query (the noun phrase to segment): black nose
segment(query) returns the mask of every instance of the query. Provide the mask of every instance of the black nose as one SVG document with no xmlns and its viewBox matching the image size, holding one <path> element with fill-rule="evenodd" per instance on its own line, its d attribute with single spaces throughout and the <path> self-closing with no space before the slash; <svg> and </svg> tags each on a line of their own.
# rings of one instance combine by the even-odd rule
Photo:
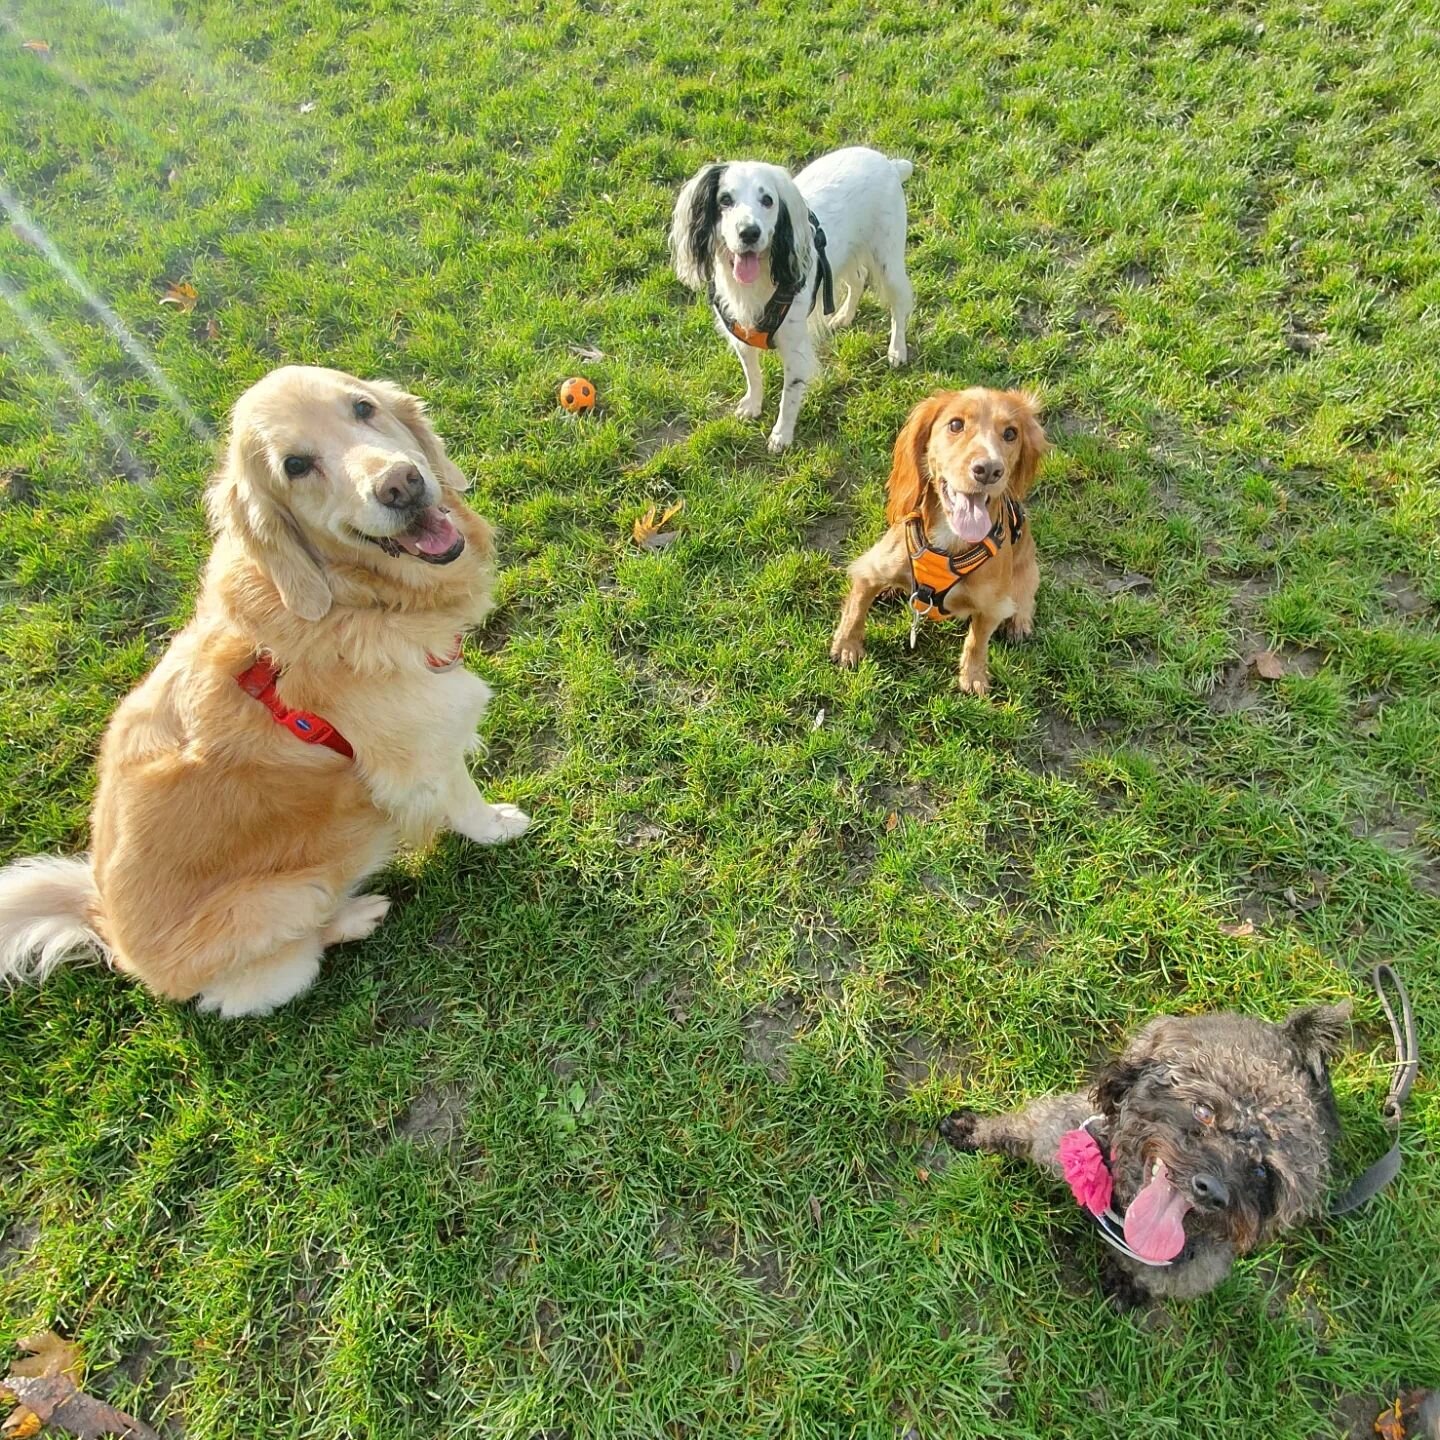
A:
<svg viewBox="0 0 1440 1440">
<path fill-rule="evenodd" d="M 975 461 L 972 465 L 972 474 L 977 482 L 983 485 L 990 485 L 998 483 L 1004 476 L 1005 466 L 1003 460 L 992 459 Z"/>
<path fill-rule="evenodd" d="M 416 468 L 391 471 L 375 485 L 375 496 L 381 505 L 394 509 L 405 509 L 413 506 L 423 498 L 425 483 L 423 478 Z"/>
<path fill-rule="evenodd" d="M 1229 1204 L 1231 1194 L 1222 1179 L 1212 1174 L 1199 1173 L 1192 1177 L 1191 1188 L 1198 1203 L 1205 1208 L 1221 1208 Z"/>
<path fill-rule="evenodd" d="M 738 237 L 744 244 L 754 244 L 759 240 L 761 233 L 760 227 L 754 224 L 750 224 L 739 228 Z"/>
</svg>

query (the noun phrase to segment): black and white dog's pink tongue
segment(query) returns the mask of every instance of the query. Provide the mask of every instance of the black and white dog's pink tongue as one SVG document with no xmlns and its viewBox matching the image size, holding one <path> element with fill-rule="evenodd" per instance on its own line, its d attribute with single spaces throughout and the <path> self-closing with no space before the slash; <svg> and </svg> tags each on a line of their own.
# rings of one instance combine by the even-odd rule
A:
<svg viewBox="0 0 1440 1440">
<path fill-rule="evenodd" d="M 733 255 L 733 272 L 735 280 L 739 283 L 746 284 L 754 283 L 759 274 L 760 260 L 758 254 L 749 253 Z"/>
<path fill-rule="evenodd" d="M 1154 1176 L 1131 1201 L 1124 1218 L 1124 1233 L 1126 1242 L 1134 1252 L 1146 1260 L 1160 1262 L 1171 1260 L 1184 1248 L 1186 1238 L 1183 1226 L 1184 1217 L 1192 1207 L 1190 1203 L 1170 1182 L 1166 1168 L 1162 1162 L 1157 1162 Z"/>
</svg>

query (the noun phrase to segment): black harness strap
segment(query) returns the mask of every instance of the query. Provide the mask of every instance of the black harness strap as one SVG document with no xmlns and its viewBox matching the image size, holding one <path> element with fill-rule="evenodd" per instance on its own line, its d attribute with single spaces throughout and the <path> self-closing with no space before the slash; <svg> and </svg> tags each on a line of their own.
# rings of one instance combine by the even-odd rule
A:
<svg viewBox="0 0 1440 1440">
<path fill-rule="evenodd" d="M 709 296 L 713 309 L 727 331 L 743 343 L 759 349 L 769 349 L 774 335 L 786 319 L 803 286 L 776 288 L 754 326 L 748 328 L 726 312 L 712 275 L 709 284 Z M 822 298 L 822 313 L 828 316 L 834 311 L 833 274 L 826 252 L 825 233 L 813 211 L 808 213 L 816 254 L 816 271 L 808 311 L 813 311 L 817 298 Z"/>
<path fill-rule="evenodd" d="M 1396 1135 L 1390 1149 L 1351 1183 L 1329 1206 L 1329 1215 L 1336 1216 L 1346 1214 L 1362 1206 L 1387 1186 L 1400 1171 L 1402 1163 L 1399 1134 L 1404 1104 L 1418 1074 L 1419 1056 L 1414 1020 L 1408 993 L 1394 970 L 1387 964 L 1377 964 L 1372 971 L 1371 980 L 1391 1028 L 1396 1054 L 1390 1086 L 1382 1108 L 1382 1117 Z M 1394 989 L 1399 1005 L 1399 1018 L 1385 991 L 1386 981 Z"/>
</svg>

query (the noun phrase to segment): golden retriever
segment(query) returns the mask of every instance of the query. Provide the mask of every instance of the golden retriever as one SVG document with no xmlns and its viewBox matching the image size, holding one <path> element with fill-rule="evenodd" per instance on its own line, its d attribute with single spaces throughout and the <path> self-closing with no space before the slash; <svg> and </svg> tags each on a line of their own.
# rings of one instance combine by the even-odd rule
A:
<svg viewBox="0 0 1440 1440">
<path fill-rule="evenodd" d="M 987 649 L 991 634 L 1004 623 L 1011 638 L 1021 639 L 1031 634 L 1039 575 L 1034 539 L 1020 503 L 1029 491 L 1047 444 L 1032 397 L 1023 392 L 973 388 L 933 394 L 914 408 L 895 442 L 883 538 L 849 567 L 849 586 L 831 648 L 831 658 L 852 669 L 864 655 L 864 624 L 872 603 L 883 590 L 906 588 L 916 620 L 968 615 L 971 623 L 961 658 L 960 689 L 979 695 L 988 692 Z"/>
<path fill-rule="evenodd" d="M 69 953 L 88 946 L 159 994 L 232 1016 L 265 1014 L 311 987 L 324 947 L 369 936 L 386 914 L 388 899 L 355 890 L 401 843 L 422 844 L 445 826 L 485 845 L 523 834 L 529 818 L 513 806 L 486 803 L 466 767 L 490 688 L 459 663 L 461 636 L 490 610 L 495 554 L 490 527 L 460 499 L 466 483 L 415 398 L 393 385 L 319 368 L 284 367 L 255 384 L 235 405 L 228 450 L 207 494 L 215 538 L 194 617 L 144 682 L 121 703 L 102 740 L 89 857 L 25 859 L 0 872 L 0 976 L 43 975 Z"/>
</svg>

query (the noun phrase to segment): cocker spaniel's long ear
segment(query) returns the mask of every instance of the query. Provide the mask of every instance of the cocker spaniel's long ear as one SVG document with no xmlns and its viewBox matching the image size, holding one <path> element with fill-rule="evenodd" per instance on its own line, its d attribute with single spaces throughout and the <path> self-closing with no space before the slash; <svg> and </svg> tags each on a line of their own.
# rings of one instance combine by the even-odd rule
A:
<svg viewBox="0 0 1440 1440">
<path fill-rule="evenodd" d="M 713 250 L 714 233 L 719 221 L 718 193 L 724 166 L 719 163 L 711 163 L 701 168 L 681 189 L 674 209 L 670 234 L 670 244 L 677 276 L 688 289 L 699 290 L 706 287 Z"/>
<path fill-rule="evenodd" d="M 231 436 L 224 463 L 210 486 L 207 503 L 215 530 L 232 534 L 274 586 L 284 607 L 304 619 L 317 622 L 331 610 L 332 596 L 322 561 L 305 540 L 301 528 L 288 508 L 274 498 L 266 448 L 254 437 L 239 430 Z"/>
<path fill-rule="evenodd" d="M 889 478 L 886 511 L 886 525 L 894 525 L 920 509 L 926 481 L 926 457 L 932 428 L 948 396 L 941 393 L 928 397 L 913 408 L 894 444 L 892 470 Z"/>
<path fill-rule="evenodd" d="M 814 264 L 815 252 L 808 208 L 792 178 L 785 171 L 774 168 L 774 177 L 779 199 L 779 210 L 770 249 L 771 276 L 777 287 L 793 289 L 803 285 Z"/>
<path fill-rule="evenodd" d="M 377 392 L 394 415 L 411 431 L 440 483 L 446 488 L 457 491 L 469 489 L 470 481 L 449 458 L 443 441 L 430 423 L 424 402 L 391 381 L 368 381 L 371 389 Z"/>
<path fill-rule="evenodd" d="M 1042 459 L 1049 448 L 1049 443 L 1039 420 L 1040 401 L 1034 394 L 1024 391 L 1009 391 L 1006 398 L 1020 411 L 1020 453 L 1015 475 L 1010 490 L 1016 499 L 1023 499 L 1033 485 Z"/>
</svg>

